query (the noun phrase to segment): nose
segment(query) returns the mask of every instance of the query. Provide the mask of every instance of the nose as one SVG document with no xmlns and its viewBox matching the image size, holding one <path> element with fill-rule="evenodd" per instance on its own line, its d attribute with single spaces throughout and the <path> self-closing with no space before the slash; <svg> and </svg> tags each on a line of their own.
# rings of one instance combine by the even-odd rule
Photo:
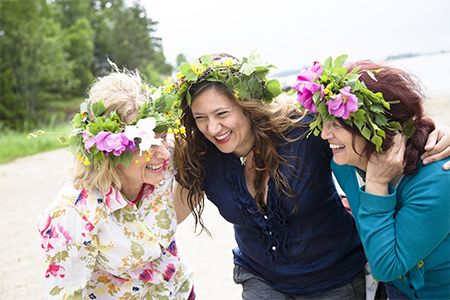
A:
<svg viewBox="0 0 450 300">
<path fill-rule="evenodd" d="M 167 143 L 166 141 L 161 144 L 162 145 L 154 146 L 152 148 L 153 153 L 156 159 L 166 160 L 169 159 L 171 155 L 168 149 Z"/>
<path fill-rule="evenodd" d="M 332 133 L 331 132 L 331 126 L 330 122 L 325 122 L 327 123 L 323 123 L 323 129 L 321 133 L 321 135 L 322 139 L 326 140 L 330 138 L 331 138 Z"/>
<path fill-rule="evenodd" d="M 222 132 L 222 126 L 220 122 L 220 121 L 215 118 L 211 118 L 208 122 L 207 126 L 208 134 L 211 134 L 209 135 L 214 136 Z"/>
</svg>

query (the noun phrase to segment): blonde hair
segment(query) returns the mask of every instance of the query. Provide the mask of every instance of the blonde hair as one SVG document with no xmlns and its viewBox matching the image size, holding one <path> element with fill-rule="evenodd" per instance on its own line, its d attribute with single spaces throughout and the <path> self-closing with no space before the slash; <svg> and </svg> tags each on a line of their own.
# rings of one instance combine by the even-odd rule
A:
<svg viewBox="0 0 450 300">
<path fill-rule="evenodd" d="M 129 123 L 133 121 L 142 105 L 149 97 L 145 84 L 137 70 L 132 72 L 125 69 L 122 71 L 115 71 L 97 79 L 95 83 L 89 88 L 87 100 L 89 104 L 91 117 L 93 117 L 92 105 L 101 99 L 106 109 L 105 115 L 108 116 L 115 111 L 120 119 L 125 122 Z M 107 193 L 112 185 L 119 189 L 121 188 L 121 181 L 113 165 L 108 159 L 100 162 L 100 167 L 93 165 L 85 165 L 80 159 L 75 158 L 74 166 L 71 172 L 75 188 L 84 188 L 90 190 L 98 190 L 103 193 Z"/>
</svg>

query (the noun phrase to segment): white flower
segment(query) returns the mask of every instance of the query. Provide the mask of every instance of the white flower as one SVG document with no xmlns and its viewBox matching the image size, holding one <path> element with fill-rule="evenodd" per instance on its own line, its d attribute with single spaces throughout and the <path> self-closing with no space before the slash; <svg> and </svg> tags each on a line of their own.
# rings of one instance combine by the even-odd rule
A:
<svg viewBox="0 0 450 300">
<path fill-rule="evenodd" d="M 162 143 L 161 138 L 155 138 L 155 134 L 154 129 L 156 126 L 156 120 L 152 116 L 147 118 L 141 119 L 134 125 L 130 125 L 126 127 L 124 133 L 127 138 L 132 141 L 136 138 L 140 138 L 139 148 L 141 156 L 143 151 L 150 151 L 151 145 L 161 145 Z"/>
</svg>

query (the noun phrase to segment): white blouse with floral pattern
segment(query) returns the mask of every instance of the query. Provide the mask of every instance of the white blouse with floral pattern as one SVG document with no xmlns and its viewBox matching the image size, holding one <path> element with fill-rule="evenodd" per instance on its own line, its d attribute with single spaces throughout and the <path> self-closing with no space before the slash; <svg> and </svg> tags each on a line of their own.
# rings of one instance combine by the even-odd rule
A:
<svg viewBox="0 0 450 300">
<path fill-rule="evenodd" d="M 42 214 L 38 220 L 38 227 L 42 240 L 43 258 L 45 262 L 44 288 L 46 299 L 188 299 L 193 285 L 192 273 L 189 266 L 179 254 L 174 238 L 177 224 L 172 195 L 173 170 L 169 168 L 166 173 L 165 180 L 156 187 L 147 185 L 138 207 L 127 201 L 117 189 L 113 188 L 105 195 L 99 193 L 76 189 L 69 184 L 65 184 L 54 201 Z"/>
</svg>

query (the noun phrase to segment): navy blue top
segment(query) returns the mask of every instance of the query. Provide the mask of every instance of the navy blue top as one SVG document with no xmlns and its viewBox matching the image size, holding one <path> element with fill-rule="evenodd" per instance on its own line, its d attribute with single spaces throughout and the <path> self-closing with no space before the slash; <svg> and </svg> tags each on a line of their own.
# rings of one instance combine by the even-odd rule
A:
<svg viewBox="0 0 450 300">
<path fill-rule="evenodd" d="M 366 261 L 353 218 L 345 209 L 332 181 L 330 165 L 332 154 L 327 143 L 312 134 L 307 138 L 303 138 L 296 142 L 280 144 L 277 152 L 286 158 L 292 168 L 290 172 L 285 165 L 279 166 L 299 198 L 298 210 L 294 211 L 296 199 L 278 198 L 274 181 L 270 178 L 268 184 L 267 206 L 265 214 L 258 210 L 254 199 L 247 190 L 243 167 L 236 155 L 221 153 L 212 143 L 208 142 L 208 166 L 204 184 L 204 189 L 208 198 L 217 206 L 221 215 L 228 221 L 234 224 L 235 236 L 238 247 L 233 250 L 235 263 L 263 278 L 276 290 L 297 296 L 315 296 L 349 283 L 362 269 Z M 291 133 L 296 136 L 305 133 L 308 128 L 297 128 Z"/>
</svg>

